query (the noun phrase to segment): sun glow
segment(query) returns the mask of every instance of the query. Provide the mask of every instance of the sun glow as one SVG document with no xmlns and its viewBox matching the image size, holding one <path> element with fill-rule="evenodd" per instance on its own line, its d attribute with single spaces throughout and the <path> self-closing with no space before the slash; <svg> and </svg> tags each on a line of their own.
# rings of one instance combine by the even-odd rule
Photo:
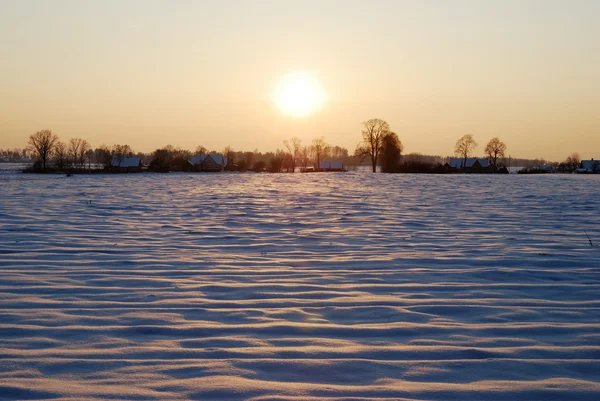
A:
<svg viewBox="0 0 600 401">
<path fill-rule="evenodd" d="M 296 72 L 287 75 L 280 80 L 274 95 L 274 100 L 279 109 L 286 114 L 295 117 L 306 117 L 316 112 L 322 108 L 326 100 L 326 96 L 318 80 L 313 74 L 302 72 Z"/>
</svg>

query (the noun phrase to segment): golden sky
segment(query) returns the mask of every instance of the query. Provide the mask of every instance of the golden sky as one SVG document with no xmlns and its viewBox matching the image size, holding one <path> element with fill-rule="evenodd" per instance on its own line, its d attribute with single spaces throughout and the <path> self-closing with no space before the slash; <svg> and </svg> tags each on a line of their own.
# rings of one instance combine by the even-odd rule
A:
<svg viewBox="0 0 600 401">
<path fill-rule="evenodd" d="M 169 144 L 191 149 L 201 144 L 217 151 L 228 145 L 240 150 L 275 150 L 287 138 L 298 136 L 306 141 L 318 136 L 352 151 L 360 139 L 361 121 L 375 117 L 387 120 L 403 142 L 406 152 L 449 155 L 458 137 L 471 132 L 479 142 L 479 155 L 488 140 L 496 135 L 506 142 L 512 157 L 542 157 L 559 161 L 576 150 L 585 158 L 600 156 L 600 0 L 515 0 L 313 1 L 185 1 L 0 0 L 0 148 L 24 147 L 29 134 L 47 127 L 64 139 L 83 137 L 93 145 L 125 143 L 142 152 Z M 303 117 L 285 115 L 274 100 L 281 78 L 295 73 L 310 73 L 324 94 L 323 106 Z"/>
</svg>

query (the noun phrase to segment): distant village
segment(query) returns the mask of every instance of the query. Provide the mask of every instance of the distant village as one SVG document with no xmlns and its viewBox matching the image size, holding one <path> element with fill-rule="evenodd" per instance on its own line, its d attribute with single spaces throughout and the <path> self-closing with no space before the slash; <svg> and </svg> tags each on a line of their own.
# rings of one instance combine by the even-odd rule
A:
<svg viewBox="0 0 600 401">
<path fill-rule="evenodd" d="M 363 123 L 362 140 L 351 155 L 346 148 L 328 144 L 323 137 L 314 138 L 310 144 L 303 144 L 299 137 L 283 141 L 284 147 L 273 152 L 245 151 L 235 151 L 229 146 L 222 151 L 211 151 L 200 145 L 192 152 L 168 145 L 151 153 L 135 153 L 129 145 L 102 146 L 93 149 L 85 139 L 73 138 L 64 143 L 50 130 L 39 131 L 29 136 L 27 149 L 0 150 L 0 163 L 19 163 L 28 164 L 24 172 L 37 173 L 125 173 L 154 172 L 257 172 L 286 173 L 343 172 L 367 165 L 375 172 L 392 173 L 425 173 L 448 174 L 454 173 L 481 174 L 506 174 L 512 171 L 522 174 L 572 173 L 585 174 L 600 174 L 600 161 L 592 159 L 582 161 L 577 153 L 573 153 L 562 162 L 512 158 L 507 155 L 507 146 L 498 138 L 491 139 L 484 148 L 484 157 L 473 157 L 477 144 L 473 135 L 465 135 L 456 142 L 453 157 L 432 156 L 413 153 L 406 154 L 399 138 L 384 120 L 372 119 Z"/>
</svg>

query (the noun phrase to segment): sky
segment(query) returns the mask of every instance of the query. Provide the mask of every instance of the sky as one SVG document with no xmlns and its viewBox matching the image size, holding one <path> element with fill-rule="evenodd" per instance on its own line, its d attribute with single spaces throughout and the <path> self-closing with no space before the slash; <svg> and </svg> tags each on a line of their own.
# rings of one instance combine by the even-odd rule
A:
<svg viewBox="0 0 600 401">
<path fill-rule="evenodd" d="M 399 136 L 407 153 L 451 155 L 457 138 L 471 133 L 479 143 L 476 154 L 482 155 L 486 142 L 496 135 L 507 144 L 510 156 L 562 160 L 574 151 L 586 158 L 600 156 L 600 0 L 515 0 L 313 1 L 221 0 L 217 1 L 89 0 L 0 0 L 0 148 L 25 147 L 29 134 L 49 128 L 63 140 L 80 136 L 93 145 L 129 144 L 134 150 L 148 152 L 168 144 L 193 150 L 198 144 L 217 151 L 230 144 L 235 150 L 272 150 L 283 147 L 283 140 L 296 136 L 307 142 L 322 135 L 329 143 L 353 150 L 361 138 L 361 122 L 371 118 L 385 119 Z M 327 98 L 321 109 L 302 117 L 283 114 L 272 98 L 282 77 L 299 72 L 315 76 Z"/>
</svg>

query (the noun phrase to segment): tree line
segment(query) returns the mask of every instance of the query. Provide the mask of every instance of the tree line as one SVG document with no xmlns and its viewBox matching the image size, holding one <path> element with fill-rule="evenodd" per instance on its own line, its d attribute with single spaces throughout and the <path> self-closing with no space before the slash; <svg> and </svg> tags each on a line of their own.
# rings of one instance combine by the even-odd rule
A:
<svg viewBox="0 0 600 401">
<path fill-rule="evenodd" d="M 296 137 L 283 141 L 283 147 L 273 152 L 247 151 L 235 151 L 231 146 L 227 146 L 220 152 L 208 149 L 202 145 L 198 146 L 192 151 L 168 145 L 149 153 L 136 152 L 128 145 L 101 146 L 93 149 L 85 139 L 73 138 L 65 143 L 49 130 L 41 130 L 31 135 L 28 140 L 28 147 L 23 150 L 0 151 L 0 156 L 7 155 L 11 158 L 31 156 L 35 160 L 33 171 L 41 172 L 71 169 L 80 170 L 111 166 L 114 160 L 121 161 L 126 157 L 137 156 L 153 171 L 186 171 L 190 169 L 189 160 L 197 153 L 220 153 L 229 159 L 229 169 L 239 171 L 295 172 L 298 168 L 305 169 L 312 167 L 318 168 L 322 160 L 340 160 L 346 165 L 358 165 L 368 162 L 374 173 L 379 165 L 381 172 L 389 173 L 404 172 L 445 172 L 444 167 L 448 158 L 413 153 L 403 156 L 404 147 L 398 135 L 391 130 L 388 123 L 381 119 L 371 119 L 362 123 L 361 140 L 352 155 L 346 148 L 328 144 L 324 137 L 318 137 L 306 144 Z M 494 172 L 505 165 L 507 145 L 495 136 L 485 145 L 484 152 Z M 458 138 L 454 150 L 454 155 L 462 159 L 465 165 L 468 158 L 472 156 L 478 144 L 471 133 Z M 578 168 L 581 162 L 578 153 L 573 153 L 563 163 L 554 163 L 558 171 L 573 171 Z M 545 160 L 513 159 L 513 165 L 529 166 L 546 164 Z"/>
<path fill-rule="evenodd" d="M 192 151 L 168 145 L 149 153 L 136 152 L 128 145 L 101 146 L 93 150 L 87 141 L 81 138 L 75 138 L 63 143 L 57 135 L 48 130 L 40 130 L 29 137 L 27 151 L 35 160 L 32 170 L 36 172 L 49 172 L 68 170 L 89 170 L 98 166 L 109 167 L 114 163 L 118 164 L 127 157 L 137 156 L 153 171 L 161 172 L 172 171 L 188 171 L 191 167 L 189 161 L 194 155 L 202 153 L 218 153 L 228 158 L 229 170 L 246 171 L 295 172 L 297 167 L 305 169 L 310 166 L 318 167 L 321 161 L 327 159 L 341 160 L 345 163 L 352 162 L 353 158 L 345 147 L 328 144 L 323 137 L 317 137 L 309 144 L 304 144 L 296 137 L 283 141 L 284 147 L 273 152 L 247 151 L 236 151 L 230 146 L 226 146 L 221 152 L 199 145 Z"/>
</svg>

